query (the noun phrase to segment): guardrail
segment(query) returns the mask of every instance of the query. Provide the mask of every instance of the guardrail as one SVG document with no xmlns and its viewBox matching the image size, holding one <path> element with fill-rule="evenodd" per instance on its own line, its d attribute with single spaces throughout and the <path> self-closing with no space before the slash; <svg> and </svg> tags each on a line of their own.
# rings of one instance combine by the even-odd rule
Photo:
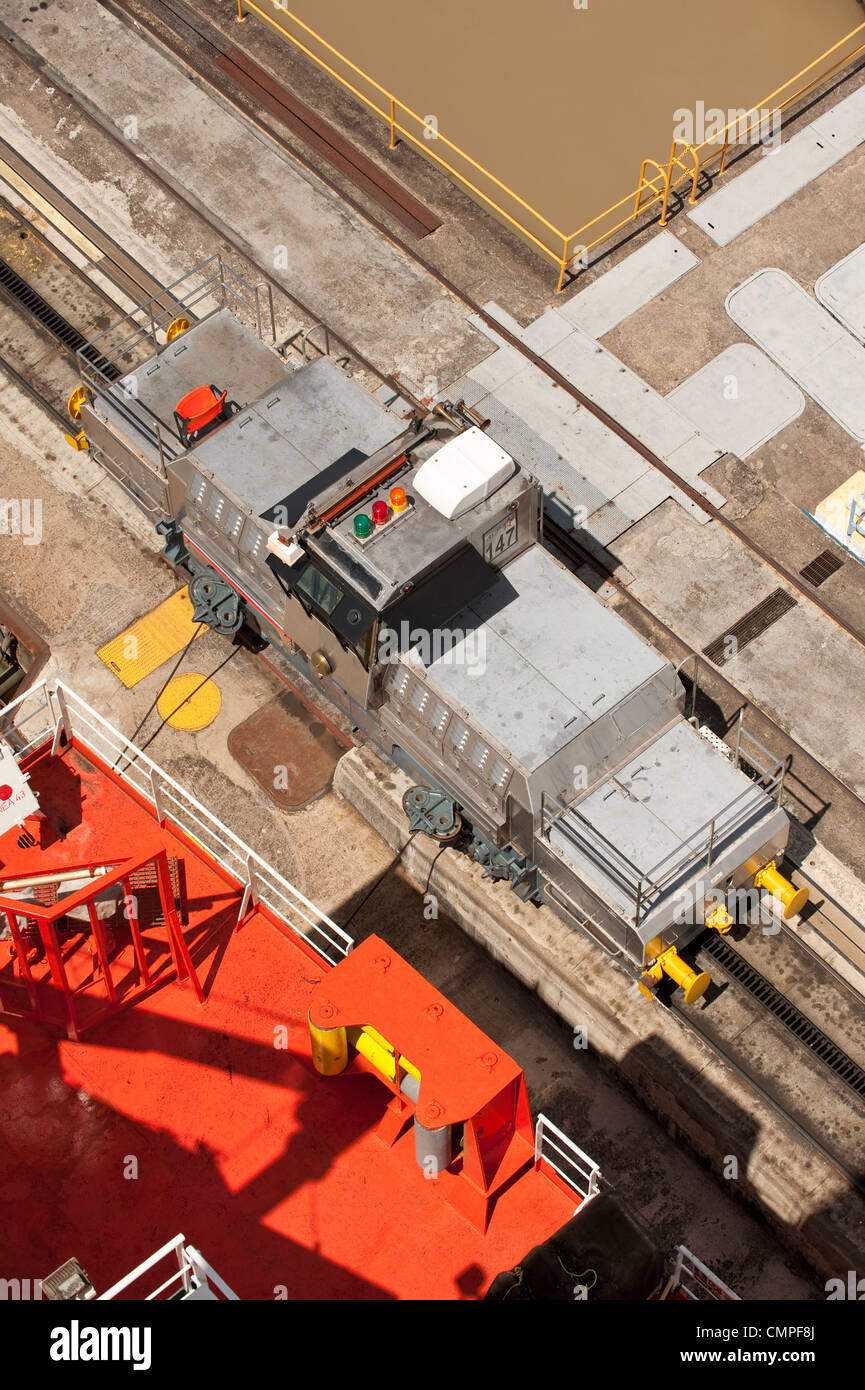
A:
<svg viewBox="0 0 865 1390">
<path fill-rule="evenodd" d="M 182 1299 L 201 1288 L 209 1290 L 212 1295 L 215 1286 L 226 1301 L 239 1301 L 238 1296 L 214 1270 L 195 1247 L 185 1244 L 185 1235 L 179 1234 L 98 1297 L 95 1301 L 111 1301 L 131 1286 L 157 1265 L 173 1254 L 178 1262 L 178 1269 L 167 1278 L 153 1291 L 143 1296 L 139 1301 L 153 1301 L 159 1299 Z"/>
<path fill-rule="evenodd" d="M 8 740 L 18 760 L 51 739 L 52 755 L 59 750 L 64 735 L 94 755 L 152 808 L 159 822 L 179 831 L 243 889 L 238 921 L 255 905 L 261 905 L 293 934 L 306 942 L 332 964 L 347 956 L 355 941 L 257 854 L 188 791 L 60 681 L 43 681 L 0 711 L 0 736 Z"/>
<path fill-rule="evenodd" d="M 547 1164 L 579 1197 L 584 1204 L 600 1191 L 601 1173 L 599 1166 L 561 1130 L 542 1114 L 538 1114 L 535 1127 L 535 1167 L 539 1168 L 542 1162 Z"/>
<path fill-rule="evenodd" d="M 286 0 L 269 0 L 279 19 L 251 0 L 237 0 L 237 17 L 240 22 L 253 12 L 385 122 L 390 136 L 389 149 L 395 149 L 399 135 L 452 176 L 559 267 L 557 293 L 562 291 L 567 273 L 576 264 L 586 269 L 590 253 L 647 212 L 660 209 L 659 226 L 667 225 L 670 197 L 684 183 L 690 183 L 689 203 L 696 204 L 700 177 L 718 159 L 718 176 L 725 172 L 729 147 L 753 140 L 753 131 L 809 93 L 865 50 L 865 40 L 851 51 L 843 51 L 865 28 L 862 23 L 746 112 L 741 110 L 722 130 L 696 145 L 674 138 L 668 159 L 662 163 L 649 157 L 641 162 L 638 185 L 609 207 L 568 235 L 493 173 L 427 121 L 291 11 Z M 449 159 L 437 153 L 432 144 L 447 148 Z M 478 185 L 478 177 L 495 190 L 492 194 Z M 304 37 L 291 32 L 281 20 L 290 22 Z M 826 62 L 841 52 L 841 56 L 827 67 Z M 333 66 L 339 63 L 351 76 Z M 461 163 L 470 174 L 456 166 Z"/>
<path fill-rule="evenodd" d="M 116 408 L 147 434 L 156 449 L 164 469 L 165 459 L 186 448 L 178 433 L 174 421 L 163 419 L 141 402 L 136 393 L 124 384 L 123 378 L 166 347 L 166 331 L 175 320 L 187 315 L 201 323 L 223 309 L 229 309 L 239 320 L 254 328 L 260 340 L 277 343 L 272 289 L 264 279 L 253 285 L 228 266 L 217 252 L 94 337 L 76 353 L 82 382 L 93 392 L 109 396 Z"/>
<path fill-rule="evenodd" d="M 663 1290 L 658 1297 L 660 1302 L 674 1295 L 694 1301 L 741 1301 L 739 1297 L 685 1246 L 679 1245 L 676 1250 L 676 1259 L 674 1267 Z"/>
<path fill-rule="evenodd" d="M 598 831 L 576 806 L 567 806 L 550 793 L 541 792 L 540 835 L 545 836 L 555 823 L 566 817 L 583 852 L 600 864 L 609 875 L 611 869 L 618 877 L 625 892 L 633 893 L 633 922 L 636 929 L 664 891 L 692 866 L 704 859 L 707 872 L 719 847 L 750 820 L 759 808 L 762 796 L 772 797 L 779 804 L 788 765 L 788 759 L 774 760 L 770 751 L 744 727 L 740 716 L 734 753 L 736 768 L 747 766 L 757 773 L 757 780 L 747 787 L 649 870 L 643 870 Z M 772 760 L 771 764 L 761 764 L 755 748 Z"/>
</svg>

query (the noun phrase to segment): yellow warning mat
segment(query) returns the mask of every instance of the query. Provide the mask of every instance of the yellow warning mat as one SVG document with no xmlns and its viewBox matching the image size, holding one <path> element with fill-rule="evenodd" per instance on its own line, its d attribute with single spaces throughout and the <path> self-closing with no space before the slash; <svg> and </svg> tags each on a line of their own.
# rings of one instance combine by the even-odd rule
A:
<svg viewBox="0 0 865 1390">
<path fill-rule="evenodd" d="M 188 595 L 188 585 L 183 588 L 143 616 L 97 651 L 99 657 L 127 688 L 131 688 L 181 651 L 194 636 L 199 636 L 208 630 L 205 624 L 200 627 L 193 618 L 192 604 Z"/>
</svg>

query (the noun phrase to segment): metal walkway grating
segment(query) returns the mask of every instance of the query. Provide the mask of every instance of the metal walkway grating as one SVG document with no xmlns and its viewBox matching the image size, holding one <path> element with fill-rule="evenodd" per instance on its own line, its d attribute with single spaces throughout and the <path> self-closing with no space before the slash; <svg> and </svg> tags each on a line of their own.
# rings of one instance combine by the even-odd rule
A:
<svg viewBox="0 0 865 1390">
<path fill-rule="evenodd" d="M 812 587 L 818 587 L 833 574 L 843 567 L 844 561 L 836 556 L 831 550 L 824 550 L 812 561 L 800 570 L 800 577 L 804 578 Z"/>
<path fill-rule="evenodd" d="M 735 657 L 742 648 L 751 642 L 797 605 L 795 599 L 785 589 L 776 589 L 727 630 L 703 648 L 703 654 L 716 665 L 722 665 Z"/>
<path fill-rule="evenodd" d="M 705 949 L 721 966 L 723 970 L 731 976 L 803 1043 L 852 1090 L 860 1097 L 865 1097 L 865 1070 L 813 1023 L 785 996 L 736 951 L 726 940 L 712 933 L 709 938 L 703 944 Z"/>
</svg>

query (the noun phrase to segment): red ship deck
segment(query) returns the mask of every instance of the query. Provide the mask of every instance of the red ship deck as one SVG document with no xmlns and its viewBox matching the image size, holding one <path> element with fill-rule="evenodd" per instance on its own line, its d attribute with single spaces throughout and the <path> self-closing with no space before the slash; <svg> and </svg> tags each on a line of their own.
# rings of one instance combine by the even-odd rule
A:
<svg viewBox="0 0 865 1390">
<path fill-rule="evenodd" d="M 43 809 L 62 809 L 67 836 L 47 849 L 19 850 L 16 830 L 0 838 L 0 867 L 7 878 L 71 863 L 104 863 L 161 849 L 184 860 L 189 919 L 184 932 L 208 1000 L 201 1006 L 188 982 L 168 982 L 73 1043 L 53 1035 L 37 1023 L 0 1020 L 0 1241 L 3 1277 L 40 1278 L 74 1255 L 101 1292 L 181 1229 L 242 1299 L 477 1298 L 499 1271 L 509 1268 L 572 1215 L 576 1200 L 534 1169 L 501 1192 L 484 1236 L 447 1202 L 445 1181 L 426 1178 L 415 1162 L 411 1128 L 389 1150 L 374 1132 L 391 1096 L 374 1076 L 349 1073 L 325 1080 L 311 1066 L 306 1020 L 310 997 L 330 967 L 256 909 L 235 932 L 239 893 L 115 780 L 73 749 L 30 770 Z M 6 963 L 6 943 L 0 943 L 0 970 Z"/>
</svg>

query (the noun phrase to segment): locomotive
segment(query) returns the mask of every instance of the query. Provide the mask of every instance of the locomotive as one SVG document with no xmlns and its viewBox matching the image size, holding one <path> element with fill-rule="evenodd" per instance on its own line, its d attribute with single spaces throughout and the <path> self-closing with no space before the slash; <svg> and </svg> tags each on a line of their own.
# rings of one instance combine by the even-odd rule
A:
<svg viewBox="0 0 865 1390">
<path fill-rule="evenodd" d="M 86 447 L 154 522 L 170 564 L 187 579 L 195 617 L 226 637 L 279 647 L 382 752 L 414 779 L 404 799 L 408 828 L 461 848 L 526 902 L 546 904 L 571 927 L 586 933 L 625 966 L 648 997 L 672 980 L 693 1003 L 710 983 L 679 954 L 706 926 L 726 933 L 734 923 L 728 904 L 736 890 L 767 889 L 790 917 L 806 900 L 777 870 L 790 828 L 780 803 L 784 765 L 750 750 L 747 765 L 685 718 L 685 689 L 675 669 L 543 546 L 543 495 L 537 480 L 491 437 L 485 421 L 463 403 L 442 399 L 428 412 L 387 385 L 373 394 L 329 355 L 292 357 L 276 340 L 271 301 L 213 258 L 81 350 L 82 385 L 70 399 L 74 447 Z"/>
</svg>

